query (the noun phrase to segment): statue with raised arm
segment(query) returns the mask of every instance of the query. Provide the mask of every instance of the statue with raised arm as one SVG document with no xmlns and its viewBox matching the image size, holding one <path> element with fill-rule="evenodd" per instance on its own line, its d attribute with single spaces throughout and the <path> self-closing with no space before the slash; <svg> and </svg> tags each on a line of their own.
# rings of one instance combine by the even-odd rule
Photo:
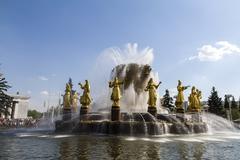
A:
<svg viewBox="0 0 240 160">
<path fill-rule="evenodd" d="M 148 91 L 149 95 L 148 101 L 148 105 L 152 107 L 156 107 L 157 95 L 156 91 L 161 83 L 160 81 L 158 84 L 156 84 L 154 83 L 152 78 L 149 79 L 151 80 L 149 80 L 147 85 L 145 89 L 145 91 Z"/>
<path fill-rule="evenodd" d="M 81 89 L 83 89 L 83 93 L 81 97 L 80 96 L 80 101 L 81 105 L 86 107 L 90 105 L 92 101 L 92 99 L 90 93 L 90 85 L 88 80 L 85 80 L 85 84 L 83 86 L 80 82 L 79 84 Z"/>
<path fill-rule="evenodd" d="M 191 86 L 182 86 L 182 83 L 179 79 L 178 81 L 178 85 L 177 87 L 178 95 L 177 95 L 175 104 L 176 106 L 177 112 L 179 112 L 183 113 L 184 111 L 183 107 L 184 99 L 184 93 L 183 95 L 184 90 L 185 90 Z"/>
<path fill-rule="evenodd" d="M 112 89 L 111 100 L 113 101 L 113 105 L 111 106 L 120 106 L 119 102 L 121 97 L 121 95 L 120 86 L 123 85 L 123 82 L 119 81 L 117 77 L 115 77 L 114 81 L 110 81 L 109 83 L 109 87 L 114 89 Z"/>
<path fill-rule="evenodd" d="M 64 97 L 63 95 L 64 102 L 63 100 L 64 108 L 65 109 L 71 109 L 71 88 L 69 84 L 70 83 L 66 83 L 66 87 Z"/>
</svg>

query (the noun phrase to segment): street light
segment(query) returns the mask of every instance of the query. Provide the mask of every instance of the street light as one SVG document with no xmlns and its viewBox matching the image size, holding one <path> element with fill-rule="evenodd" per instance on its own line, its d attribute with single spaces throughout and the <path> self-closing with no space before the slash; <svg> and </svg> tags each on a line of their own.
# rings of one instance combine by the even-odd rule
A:
<svg viewBox="0 0 240 160">
<path fill-rule="evenodd" d="M 226 96 L 229 103 L 229 113 L 230 111 L 229 115 L 229 119 L 232 123 L 232 117 L 231 104 L 232 106 L 230 99 L 231 97 L 233 101 L 233 95 L 229 94 L 227 95 Z"/>
</svg>

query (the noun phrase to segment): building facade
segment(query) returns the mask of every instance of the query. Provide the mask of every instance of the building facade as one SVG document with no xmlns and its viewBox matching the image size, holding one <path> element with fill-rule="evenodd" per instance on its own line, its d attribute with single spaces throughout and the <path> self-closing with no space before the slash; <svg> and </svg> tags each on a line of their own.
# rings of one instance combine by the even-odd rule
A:
<svg viewBox="0 0 240 160">
<path fill-rule="evenodd" d="M 29 105 L 29 101 L 30 97 L 26 96 L 22 96 L 22 95 L 17 94 L 15 95 L 11 95 L 9 96 L 13 97 L 13 102 L 12 107 L 8 109 L 9 113 L 11 114 L 7 116 L 2 114 L 1 117 L 4 118 L 19 119 L 23 119 L 27 118 L 27 116 Z"/>
<path fill-rule="evenodd" d="M 29 105 L 29 101 L 30 97 L 17 95 L 14 95 L 13 98 L 15 99 L 13 99 L 16 103 L 15 102 L 15 106 L 13 106 L 13 108 L 11 112 L 11 115 L 14 115 L 10 118 L 18 119 L 21 118 L 25 119 L 23 118 L 27 118 L 27 116 Z"/>
</svg>

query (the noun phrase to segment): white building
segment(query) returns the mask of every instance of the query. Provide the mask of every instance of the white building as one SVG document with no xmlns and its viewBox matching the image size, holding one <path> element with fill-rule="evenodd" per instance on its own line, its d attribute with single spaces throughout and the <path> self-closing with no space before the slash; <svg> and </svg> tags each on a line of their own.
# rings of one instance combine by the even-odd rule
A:
<svg viewBox="0 0 240 160">
<path fill-rule="evenodd" d="M 29 101 L 30 97 L 24 96 L 17 94 L 15 95 L 8 95 L 12 97 L 13 97 L 13 101 L 12 108 L 9 108 L 8 112 L 11 114 L 6 117 L 5 116 L 7 115 L 0 115 L 0 117 L 6 118 L 17 119 L 23 119 L 27 118 L 27 116 L 29 105 Z"/>
<path fill-rule="evenodd" d="M 29 101 L 30 97 L 17 95 L 13 95 L 11 96 L 15 99 L 12 99 L 18 103 L 15 104 L 15 108 L 11 111 L 14 111 L 14 113 L 10 113 L 14 116 L 12 117 L 10 117 L 15 119 L 22 118 L 27 118 L 27 116 L 29 105 Z"/>
</svg>

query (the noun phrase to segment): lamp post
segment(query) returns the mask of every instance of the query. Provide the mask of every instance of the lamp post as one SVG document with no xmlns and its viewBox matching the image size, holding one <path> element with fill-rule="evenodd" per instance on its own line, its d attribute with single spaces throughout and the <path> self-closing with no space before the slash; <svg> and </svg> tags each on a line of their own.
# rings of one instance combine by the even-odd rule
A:
<svg viewBox="0 0 240 160">
<path fill-rule="evenodd" d="M 231 97 L 233 100 L 233 95 L 229 94 L 225 96 L 227 96 L 227 99 L 229 103 L 229 119 L 232 123 L 232 114 L 231 107 L 232 103 L 231 103 L 230 99 Z"/>
</svg>

